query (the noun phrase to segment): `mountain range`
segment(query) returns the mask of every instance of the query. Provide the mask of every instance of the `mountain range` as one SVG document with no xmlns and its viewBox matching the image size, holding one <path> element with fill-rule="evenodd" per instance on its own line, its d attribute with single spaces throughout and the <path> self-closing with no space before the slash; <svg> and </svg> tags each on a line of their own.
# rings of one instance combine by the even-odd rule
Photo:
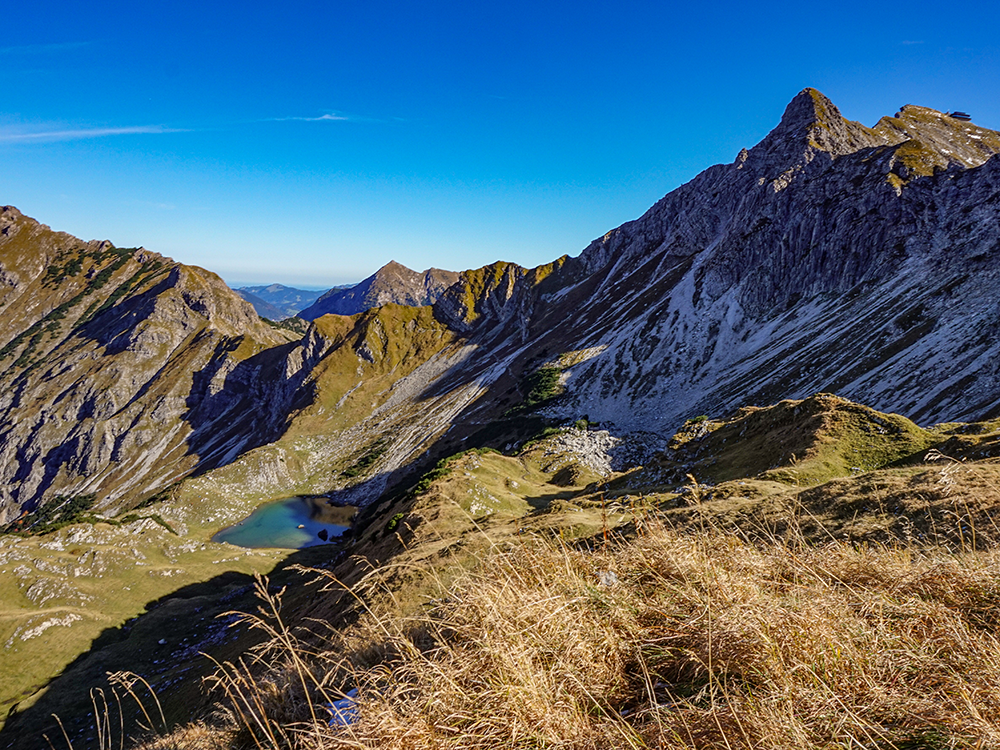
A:
<svg viewBox="0 0 1000 750">
<path fill-rule="evenodd" d="M 300 314 L 314 322 L 303 337 L 267 325 L 213 275 L 140 250 L 125 251 L 60 235 L 7 207 L 0 232 L 5 396 L 0 403 L 4 489 L 0 491 L 0 512 L 7 521 L 51 494 L 99 493 L 106 508 L 141 500 L 189 473 L 233 462 L 249 449 L 300 432 L 324 436 L 324 462 L 343 460 L 361 445 L 391 435 L 376 473 L 387 480 L 426 451 L 437 453 L 507 414 L 525 396 L 524 385 L 541 365 L 556 367 L 564 394 L 547 416 L 559 420 L 585 415 L 620 431 L 668 435 L 692 413 L 724 413 L 739 406 L 830 391 L 927 422 L 994 415 L 1000 404 L 995 255 L 1000 134 L 928 109 L 909 105 L 870 128 L 844 119 L 830 101 L 812 89 L 793 98 L 777 127 L 759 144 L 674 190 L 643 215 L 596 240 L 579 255 L 531 270 L 503 262 L 457 274 L 432 269 L 420 275 L 393 263 L 352 289 L 329 291 Z M 315 477 L 315 491 L 355 490 L 327 476 Z M 386 304 L 345 319 L 390 297 L 409 306 Z"/>
<path fill-rule="evenodd" d="M 325 291 L 305 291 L 277 284 L 234 289 L 240 296 L 251 304 L 260 317 L 273 321 L 280 321 L 296 315 L 310 322 L 325 314 L 353 315 L 388 304 L 419 306 L 433 304 L 449 286 L 457 280 L 459 273 L 432 268 L 419 273 L 391 260 L 369 277 L 356 284 L 339 285 Z"/>
<path fill-rule="evenodd" d="M 260 317 L 277 321 L 293 316 L 313 303 L 324 291 L 303 290 L 278 284 L 265 285 L 242 287 L 234 289 L 237 293 L 252 305 Z"/>
<path fill-rule="evenodd" d="M 642 215 L 595 240 L 579 254 L 529 269 L 505 261 L 458 273 L 432 269 L 420 274 L 393 262 L 353 288 L 329 290 L 296 315 L 310 322 L 304 333 L 262 320 L 247 301 L 211 273 L 149 252 L 74 239 L 5 206 L 0 216 L 0 525 L 20 532 L 77 498 L 90 497 L 97 522 L 152 507 L 167 525 L 199 530 L 234 521 L 265 501 L 296 495 L 321 495 L 363 509 L 358 534 L 373 559 L 385 560 L 393 535 L 374 531 L 413 512 L 414 482 L 443 458 L 474 448 L 514 452 L 548 427 L 578 424 L 584 431 L 552 451 L 577 455 L 571 467 L 535 455 L 530 470 L 517 466 L 487 494 L 525 510 L 551 490 L 524 497 L 510 488 L 547 472 L 578 491 L 614 474 L 656 465 L 663 469 L 648 484 L 683 481 L 686 470 L 726 482 L 796 465 L 795 451 L 819 452 L 824 440 L 778 450 L 783 423 L 803 413 L 855 413 L 821 391 L 911 418 L 906 423 L 866 410 L 861 433 L 898 436 L 902 447 L 852 463 L 853 453 L 837 454 L 838 472 L 875 470 L 953 437 L 939 422 L 980 422 L 1000 417 L 1000 275 L 1000 134 L 933 109 L 910 105 L 868 127 L 846 119 L 824 95 L 807 88 L 792 99 L 776 127 L 758 144 L 673 190 Z M 755 449 L 754 467 L 716 478 L 696 432 L 705 415 L 719 416 L 711 456 L 718 457 L 752 431 L 754 409 L 795 398 L 794 412 L 773 407 L 774 431 Z M 819 461 L 814 481 L 829 480 Z M 440 508 L 422 517 L 447 517 Z"/>
</svg>

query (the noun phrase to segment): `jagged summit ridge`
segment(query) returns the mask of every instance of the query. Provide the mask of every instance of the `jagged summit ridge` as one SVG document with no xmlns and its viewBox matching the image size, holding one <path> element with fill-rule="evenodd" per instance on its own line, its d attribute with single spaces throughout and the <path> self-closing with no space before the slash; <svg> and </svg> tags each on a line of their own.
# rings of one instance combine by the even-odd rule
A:
<svg viewBox="0 0 1000 750">
<path fill-rule="evenodd" d="M 820 92 L 808 87 L 791 100 L 777 126 L 754 148 L 737 158 L 742 163 L 751 154 L 758 152 L 758 157 L 771 161 L 790 160 L 786 166 L 792 168 L 797 160 L 807 163 L 819 153 L 826 153 L 835 158 L 885 146 L 897 146 L 907 141 L 913 141 L 939 161 L 939 167 L 954 163 L 966 168 L 978 166 L 1000 150 L 1000 140 L 997 133 L 931 108 L 906 104 L 893 116 L 882 117 L 872 128 L 844 118 L 836 105 Z"/>
<path fill-rule="evenodd" d="M 870 200 L 896 198 L 901 187 L 914 177 L 930 177 L 950 164 L 964 168 L 978 167 L 1000 150 L 1000 133 L 953 119 L 931 109 L 905 106 L 895 118 L 882 118 L 874 129 L 845 119 L 829 99 L 813 89 L 805 89 L 790 102 L 780 122 L 756 147 L 742 150 L 733 164 L 712 166 L 662 199 L 637 220 L 625 224 L 591 243 L 580 256 L 588 271 L 595 272 L 613 263 L 628 274 L 639 261 L 661 251 L 672 258 L 688 258 L 738 233 L 740 237 L 762 230 L 761 220 L 770 223 L 805 212 L 816 213 L 791 201 L 773 199 L 795 181 L 822 177 L 836 159 L 851 158 L 852 180 L 871 180 Z M 834 194 L 827 187 L 817 202 L 828 207 L 860 186 L 852 183 Z M 898 208 L 887 207 L 888 212 L 898 212 Z"/>
</svg>

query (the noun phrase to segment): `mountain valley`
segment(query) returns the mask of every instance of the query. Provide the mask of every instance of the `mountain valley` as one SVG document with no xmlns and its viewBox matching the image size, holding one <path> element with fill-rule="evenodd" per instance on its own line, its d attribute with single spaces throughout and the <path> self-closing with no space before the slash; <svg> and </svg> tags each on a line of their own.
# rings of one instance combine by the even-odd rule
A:
<svg viewBox="0 0 1000 750">
<path fill-rule="evenodd" d="M 772 133 L 728 164 L 713 166 L 581 252 L 529 270 L 505 261 L 456 273 L 432 269 L 420 274 L 393 262 L 356 286 L 289 301 L 289 288 L 245 288 L 300 323 L 270 321 L 214 274 L 143 250 L 78 240 L 5 207 L 0 215 L 0 560 L 3 747 L 37 747 L 39 734 L 64 741 L 50 714 L 59 713 L 74 748 L 94 738 L 90 687 L 113 691 L 104 673 L 136 672 L 150 683 L 177 732 L 147 747 L 196 746 L 193 719 L 217 747 L 306 746 L 289 726 L 309 726 L 314 747 L 349 746 L 313 709 L 353 684 L 373 706 L 395 694 L 362 666 L 377 658 L 345 644 L 379 611 L 385 632 L 448 600 L 447 590 L 496 555 L 532 540 L 564 547 L 600 573 L 611 548 L 630 550 L 658 529 L 722 545 L 789 544 L 993 554 L 1000 492 L 1000 160 L 1000 133 L 910 104 L 870 128 L 845 119 L 823 94 L 808 88 L 792 100 Z M 345 538 L 307 550 L 246 549 L 211 541 L 214 534 L 269 501 L 301 495 L 359 509 Z M 1000 742 L 997 719 L 958 708 L 948 721 L 915 710 L 906 720 L 876 711 L 865 725 L 893 748 L 932 728 L 957 746 L 976 735 Z M 240 672 L 239 656 L 267 641 L 267 630 L 246 625 L 284 586 L 282 616 L 313 660 L 309 687 L 274 658 Z M 659 694 L 696 679 L 665 669 L 645 685 L 617 686 L 584 713 L 601 722 L 609 704 L 622 716 L 651 701 L 645 722 L 627 729 L 645 738 L 660 704 L 702 706 L 707 692 Z M 236 673 L 268 685 L 273 726 L 239 703 Z M 997 581 L 984 579 L 982 601 L 955 627 L 976 629 L 975 617 L 995 618 Z M 845 741 L 833 723 L 809 728 L 814 746 Z M 396 736 L 362 719 L 358 730 L 374 748 Z M 229 676 L 204 695 L 199 680 L 219 667 Z M 466 731 L 458 710 L 434 721 Z M 554 728 L 535 747 L 571 742 Z M 706 739 L 676 746 L 724 747 Z M 407 651 L 390 638 L 384 654 Z"/>
</svg>

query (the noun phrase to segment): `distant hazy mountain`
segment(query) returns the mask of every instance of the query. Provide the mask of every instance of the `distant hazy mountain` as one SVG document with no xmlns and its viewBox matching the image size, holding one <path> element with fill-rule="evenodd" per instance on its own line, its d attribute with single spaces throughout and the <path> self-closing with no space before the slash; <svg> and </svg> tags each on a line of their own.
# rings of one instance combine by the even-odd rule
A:
<svg viewBox="0 0 1000 750">
<path fill-rule="evenodd" d="M 458 280 L 459 273 L 434 268 L 418 273 L 394 261 L 390 261 L 375 273 L 355 286 L 344 288 L 340 287 L 332 289 L 320 296 L 313 305 L 302 311 L 298 316 L 311 321 L 325 314 L 351 315 L 391 303 L 412 306 L 432 305 L 449 286 Z"/>
<path fill-rule="evenodd" d="M 260 317 L 275 321 L 283 320 L 291 315 L 284 310 L 267 302 L 257 295 L 247 291 L 244 289 L 234 290 L 245 300 L 251 304 L 256 312 Z"/>
<path fill-rule="evenodd" d="M 235 290 L 241 296 L 253 305 L 258 314 L 262 317 L 274 320 L 279 320 L 296 315 L 302 310 L 308 307 L 322 295 L 328 293 L 323 291 L 304 290 L 285 286 L 280 284 L 241 287 Z M 334 289 L 349 288 L 349 284 L 344 287 L 334 287 Z"/>
</svg>

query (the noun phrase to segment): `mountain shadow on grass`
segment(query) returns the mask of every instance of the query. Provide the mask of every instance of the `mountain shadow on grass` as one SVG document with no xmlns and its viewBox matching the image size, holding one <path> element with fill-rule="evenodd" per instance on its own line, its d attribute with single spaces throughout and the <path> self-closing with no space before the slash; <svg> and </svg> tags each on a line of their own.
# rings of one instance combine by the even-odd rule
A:
<svg viewBox="0 0 1000 750">
<path fill-rule="evenodd" d="M 143 613 L 120 626 L 103 630 L 86 650 L 46 685 L 36 686 L 45 692 L 32 704 L 22 708 L 32 696 L 22 696 L 18 702 L 0 707 L 7 719 L 0 731 L 0 748 L 7 750 L 33 750 L 50 745 L 58 750 L 68 750 L 67 735 L 73 748 L 97 747 L 92 691 L 97 699 L 98 713 L 103 715 L 106 702 L 116 747 L 119 739 L 119 705 L 113 694 L 119 695 L 126 736 L 140 735 L 147 712 L 157 731 L 191 719 L 212 698 L 201 688 L 201 678 L 214 671 L 213 659 L 221 663 L 235 658 L 263 639 L 263 632 L 240 624 L 240 613 L 256 613 L 259 603 L 253 576 L 228 571 L 205 582 L 185 586 L 147 604 Z M 316 567 L 329 565 L 342 554 L 340 546 L 329 545 L 291 552 L 269 575 L 270 592 L 286 587 L 285 600 L 291 602 L 314 593 L 314 589 L 305 590 L 306 578 L 292 566 Z M 154 689 L 155 700 L 140 681 L 134 685 L 135 694 L 143 703 L 142 708 L 125 690 L 111 685 L 107 675 L 127 671 L 142 677 Z M 162 719 L 155 703 L 163 705 Z"/>
</svg>

